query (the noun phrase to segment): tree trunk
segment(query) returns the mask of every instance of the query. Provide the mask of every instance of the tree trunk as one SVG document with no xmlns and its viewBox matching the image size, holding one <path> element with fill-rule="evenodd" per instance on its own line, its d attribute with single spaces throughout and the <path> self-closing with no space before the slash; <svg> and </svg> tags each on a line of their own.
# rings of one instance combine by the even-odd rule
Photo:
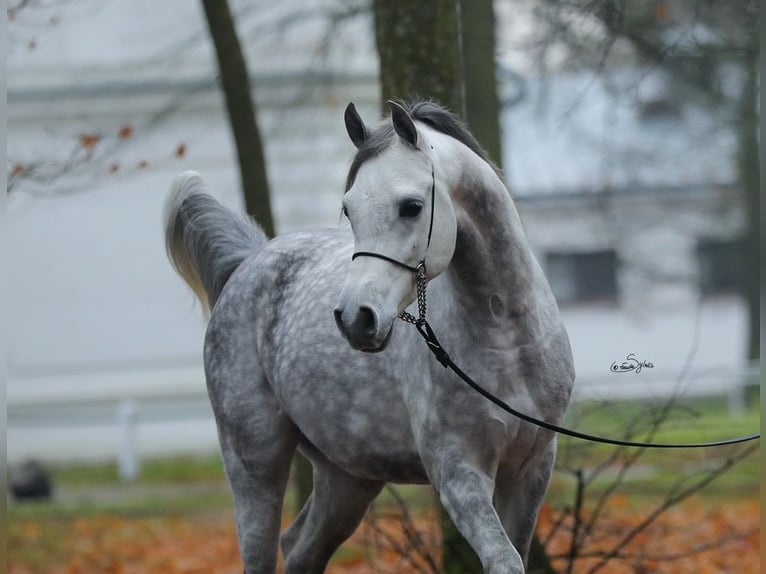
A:
<svg viewBox="0 0 766 574">
<path fill-rule="evenodd" d="M 465 92 L 465 112 L 464 119 L 479 142 L 498 166 L 502 167 L 502 152 L 500 126 L 500 107 L 496 82 L 495 35 L 495 19 L 493 5 L 493 0 L 459 0 L 460 10 L 460 24 L 462 39 L 462 64 Z"/>
<path fill-rule="evenodd" d="M 273 237 L 275 232 L 270 202 L 266 165 L 256 115 L 255 105 L 251 96 L 249 76 L 244 56 L 227 0 L 202 0 L 210 33 L 215 47 L 220 75 L 220 79 L 226 102 L 229 120 L 236 146 L 242 187 L 247 212 L 255 217 L 268 237 Z"/>
<path fill-rule="evenodd" d="M 375 19 L 376 39 L 380 62 L 380 81 L 384 111 L 387 111 L 386 100 L 393 99 L 431 98 L 458 114 L 463 114 L 463 89 L 460 46 L 458 33 L 459 23 L 455 0 L 424 0 L 416 2 L 409 0 L 374 0 L 373 4 Z"/>
<path fill-rule="evenodd" d="M 544 546 L 535 533 L 532 541 L 528 558 L 527 570 L 526 574 L 557 574 L 552 564 Z"/>
<path fill-rule="evenodd" d="M 418 2 L 407 0 L 373 0 L 377 46 L 380 60 L 380 79 L 383 110 L 387 111 L 386 100 L 399 99 L 431 98 L 460 115 L 464 115 L 464 100 L 458 7 L 456 0 L 425 0 Z M 457 574 L 482 571 L 480 562 L 471 548 L 454 526 L 445 510 L 441 507 L 440 518 L 442 530 L 442 565 L 444 573 Z"/>
<path fill-rule="evenodd" d="M 251 94 L 251 87 L 245 59 L 227 0 L 202 0 L 210 33 L 215 47 L 220 74 L 220 79 L 226 102 L 228 115 L 237 150 L 240 175 L 246 211 L 255 218 L 268 237 L 274 237 L 275 231 L 271 207 L 266 165 L 257 119 L 255 103 Z M 303 505 L 312 491 L 312 467 L 304 457 L 296 453 L 292 473 L 298 511 Z"/>
<path fill-rule="evenodd" d="M 498 167 L 503 168 L 500 120 L 500 106 L 497 87 L 495 48 L 495 20 L 493 0 L 459 0 L 463 60 L 462 65 L 465 89 L 465 121 L 478 141 Z M 528 573 L 533 574 L 555 574 L 544 547 L 535 534 L 528 559 Z"/>
<path fill-rule="evenodd" d="M 745 200 L 745 208 L 747 216 L 747 227 L 745 239 L 745 250 L 744 281 L 745 295 L 748 307 L 749 330 L 748 337 L 748 359 L 754 360 L 760 358 L 760 197 L 761 193 L 759 168 L 758 111 L 758 44 L 756 35 L 744 59 L 746 79 L 740 101 L 739 128 L 740 139 L 739 146 L 739 178 Z"/>
</svg>

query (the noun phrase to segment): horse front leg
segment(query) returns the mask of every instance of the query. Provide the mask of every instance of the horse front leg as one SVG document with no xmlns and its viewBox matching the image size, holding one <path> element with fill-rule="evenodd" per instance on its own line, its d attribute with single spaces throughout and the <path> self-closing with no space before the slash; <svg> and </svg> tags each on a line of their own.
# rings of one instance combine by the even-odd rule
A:
<svg viewBox="0 0 766 574">
<path fill-rule="evenodd" d="M 519 477 L 517 468 L 500 467 L 497 472 L 495 490 L 495 507 L 509 537 L 526 564 L 539 513 L 554 468 L 556 449 L 556 439 L 553 438 L 542 454 L 525 471 L 523 476 Z"/>
<path fill-rule="evenodd" d="M 521 556 L 509 539 L 493 505 L 494 479 L 490 469 L 484 469 L 463 452 L 455 452 L 449 455 L 441 456 L 432 469 L 433 480 L 441 501 L 456 527 L 475 551 L 481 562 L 485 574 L 524 574 L 524 566 Z"/>
</svg>

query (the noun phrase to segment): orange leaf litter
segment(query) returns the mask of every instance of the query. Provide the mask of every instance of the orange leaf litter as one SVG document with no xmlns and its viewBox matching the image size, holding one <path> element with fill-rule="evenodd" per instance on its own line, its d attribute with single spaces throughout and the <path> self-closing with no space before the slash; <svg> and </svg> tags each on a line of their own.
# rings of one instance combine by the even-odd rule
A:
<svg viewBox="0 0 766 574">
<path fill-rule="evenodd" d="M 242 570 L 231 513 L 219 513 L 190 517 L 126 518 L 101 515 L 85 518 L 25 522 L 11 525 L 9 543 L 9 574 L 240 574 Z M 599 572 L 609 574 L 635 573 L 756 574 L 760 572 L 760 509 L 758 499 L 724 504 L 713 508 L 692 502 L 670 511 L 624 549 L 632 557 L 626 561 L 613 561 Z M 328 570 L 329 574 L 405 574 L 418 571 L 396 552 L 381 547 L 381 530 L 396 541 L 404 540 L 400 523 L 395 517 L 377 520 L 377 533 L 365 522 L 343 547 Z M 584 545 L 585 553 L 612 547 L 612 543 L 641 520 L 642 515 L 627 508 L 616 508 L 604 521 L 601 528 Z M 438 527 L 434 518 L 418 517 L 414 523 L 433 555 L 438 557 L 438 548 L 433 546 Z M 550 553 L 567 553 L 569 534 L 561 529 L 547 547 Z M 542 511 L 538 532 L 544 539 L 557 518 L 556 512 L 547 507 Z M 730 540 L 718 548 L 685 556 L 692 547 L 725 538 Z M 592 558 L 577 562 L 574 573 L 583 573 L 596 563 Z M 51 531 L 55 532 L 59 549 L 46 549 L 45 544 L 51 537 Z M 38 556 L 37 568 L 30 566 L 22 556 L 31 553 Z M 655 560 L 651 557 L 685 554 L 682 560 Z M 50 553 L 50 563 L 40 570 L 38 557 Z M 559 560 L 554 563 L 561 571 L 566 564 Z M 732 537 L 741 532 L 751 532 L 746 536 Z"/>
</svg>

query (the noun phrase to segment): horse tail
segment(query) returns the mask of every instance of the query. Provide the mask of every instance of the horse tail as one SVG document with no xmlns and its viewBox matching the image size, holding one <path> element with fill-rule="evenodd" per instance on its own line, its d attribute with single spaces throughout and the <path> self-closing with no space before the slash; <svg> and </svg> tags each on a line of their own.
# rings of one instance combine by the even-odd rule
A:
<svg viewBox="0 0 766 574">
<path fill-rule="evenodd" d="M 268 241 L 262 229 L 248 217 L 235 214 L 207 192 L 205 183 L 197 172 L 187 171 L 177 176 L 173 182 L 164 207 L 164 222 L 166 250 L 171 264 L 193 291 L 200 301 L 206 316 L 215 304 L 230 276 L 243 260 Z"/>
</svg>

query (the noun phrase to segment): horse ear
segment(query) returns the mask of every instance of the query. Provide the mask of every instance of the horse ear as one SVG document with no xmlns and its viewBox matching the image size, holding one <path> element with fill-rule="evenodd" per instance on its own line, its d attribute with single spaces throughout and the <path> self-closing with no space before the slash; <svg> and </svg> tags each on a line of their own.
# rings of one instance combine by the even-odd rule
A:
<svg viewBox="0 0 766 574">
<path fill-rule="evenodd" d="M 359 115 L 353 103 L 349 103 L 345 110 L 344 117 L 345 125 L 349 136 L 355 147 L 359 148 L 368 137 L 368 131 L 363 121 Z"/>
<path fill-rule="evenodd" d="M 394 129 L 398 135 L 414 147 L 417 145 L 417 130 L 409 114 L 404 107 L 396 102 L 388 100 L 388 103 L 391 111 L 391 115 Z"/>
</svg>

